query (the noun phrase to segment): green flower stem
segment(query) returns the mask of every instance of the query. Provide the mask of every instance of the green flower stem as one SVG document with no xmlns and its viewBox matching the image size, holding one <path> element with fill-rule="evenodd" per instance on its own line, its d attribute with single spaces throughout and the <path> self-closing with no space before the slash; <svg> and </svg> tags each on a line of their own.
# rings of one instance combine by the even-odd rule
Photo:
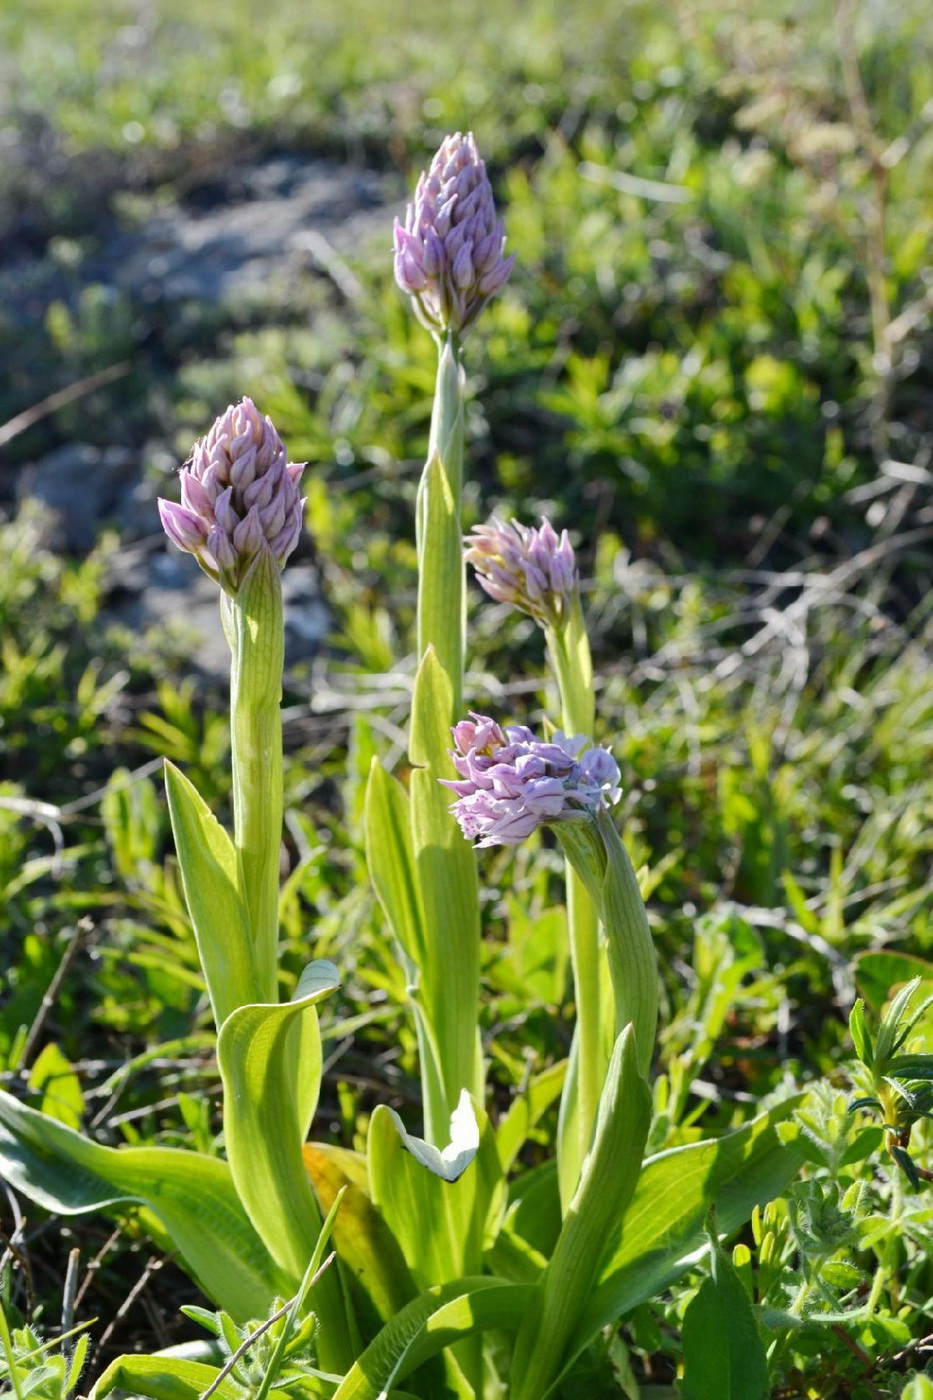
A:
<svg viewBox="0 0 933 1400">
<path fill-rule="evenodd" d="M 231 744 L 234 820 L 234 842 L 237 853 L 242 895 L 248 912 L 255 1002 L 277 1002 L 277 972 L 279 880 L 283 806 L 281 693 L 284 652 L 283 606 L 279 572 L 270 552 L 264 548 L 257 557 L 235 598 L 223 593 L 220 612 L 231 651 Z"/>
<path fill-rule="evenodd" d="M 417 640 L 419 660 L 432 645 L 450 682 L 452 706 L 451 724 L 461 716 L 465 643 L 465 593 L 462 534 L 460 507 L 462 488 L 464 417 L 463 394 L 463 374 L 456 337 L 448 335 L 441 341 L 427 463 L 419 486 L 416 521 L 416 536 L 419 573 L 417 613 Z"/>
<path fill-rule="evenodd" d="M 567 1088 L 562 1099 L 559 1138 L 559 1173 L 561 1201 L 565 1211 L 576 1187 L 583 1161 L 590 1146 L 602 1087 L 612 1048 L 602 1012 L 602 987 L 606 979 L 606 954 L 600 947 L 597 907 L 570 861 L 566 861 L 567 918 L 576 1007 L 576 1023 Z M 570 614 L 561 630 L 546 628 L 547 648 L 560 693 L 563 729 L 569 734 L 593 734 L 595 711 L 592 659 L 579 594 L 575 593 Z"/>
<path fill-rule="evenodd" d="M 553 828 L 564 850 L 597 906 L 606 931 L 609 968 L 615 1005 L 615 1025 L 618 1033 L 630 1022 L 634 1028 L 638 1067 L 643 1078 L 647 1079 L 653 1055 L 658 1015 L 658 980 L 656 956 L 637 879 L 631 860 L 607 809 L 603 808 L 591 819 L 555 823 Z"/>
<path fill-rule="evenodd" d="M 436 1046 L 437 1062 L 433 1067 L 421 1056 L 426 1139 L 439 1147 L 446 1145 L 450 1118 L 464 1087 L 482 1104 L 484 1092 L 477 1028 L 480 969 L 480 930 L 478 884 L 475 859 L 448 812 L 450 797 L 437 780 L 453 775 L 449 758 L 450 728 L 461 716 L 465 638 L 465 589 L 460 505 L 463 461 L 464 378 L 455 337 L 441 339 L 428 459 L 418 491 L 417 542 L 419 573 L 417 624 L 419 667 L 413 700 L 410 753 L 413 770 L 410 785 L 412 845 L 424 918 L 424 964 L 420 969 L 420 998 L 423 1021 L 421 1047 Z"/>
</svg>

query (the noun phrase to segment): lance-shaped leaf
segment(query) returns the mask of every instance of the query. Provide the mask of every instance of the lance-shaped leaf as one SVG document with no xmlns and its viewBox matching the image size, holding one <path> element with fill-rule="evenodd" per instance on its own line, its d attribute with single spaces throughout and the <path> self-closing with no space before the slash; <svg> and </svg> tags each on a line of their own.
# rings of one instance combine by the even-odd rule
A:
<svg viewBox="0 0 933 1400">
<path fill-rule="evenodd" d="M 597 826 L 606 846 L 607 862 L 602 894 L 601 916 L 606 930 L 608 957 L 616 1006 L 616 1030 L 631 1020 L 635 1029 L 641 1072 L 647 1078 L 653 1057 L 658 1011 L 658 967 L 645 907 L 631 860 L 608 811 L 604 808 L 597 813 Z"/>
<path fill-rule="evenodd" d="M 647 1078 L 653 1056 L 658 1010 L 658 979 L 657 962 L 644 904 L 631 860 L 605 805 L 599 806 L 590 820 L 556 822 L 553 828 L 570 862 L 596 903 L 605 932 L 614 1003 L 616 1035 L 630 1022 L 634 1026 L 641 1073 Z"/>
<path fill-rule="evenodd" d="M 367 864 L 375 891 L 394 936 L 409 961 L 409 974 L 422 965 L 425 958 L 422 910 L 412 845 L 410 805 L 408 795 L 401 783 L 391 775 L 374 758 L 367 785 L 364 816 Z"/>
<path fill-rule="evenodd" d="M 615 1233 L 616 1243 L 601 1267 L 599 1277 L 567 1353 L 579 1354 L 603 1328 L 664 1289 L 701 1258 L 707 1247 L 705 1223 L 710 1207 L 715 1206 L 718 1232 L 725 1236 L 744 1225 L 756 1205 L 763 1205 L 780 1194 L 800 1169 L 805 1157 L 792 1133 L 785 1142 L 777 1131 L 802 1101 L 797 1095 L 724 1137 L 666 1151 L 646 1160 L 623 1225 Z"/>
<path fill-rule="evenodd" d="M 463 445 L 463 374 L 453 339 L 446 339 L 439 356 L 427 462 L 419 484 L 416 511 L 418 567 L 417 640 L 419 658 L 433 647 L 451 683 L 451 710 L 445 722 L 452 725 L 460 708 L 464 649 L 464 600 L 465 592 L 460 515 Z"/>
<path fill-rule="evenodd" d="M 464 572 L 459 505 L 443 463 L 436 452 L 428 460 L 419 485 L 417 505 L 417 519 L 420 550 L 418 612 L 419 625 L 418 636 L 419 653 L 423 656 L 427 649 L 432 648 L 451 680 L 451 707 L 448 724 L 454 720 L 454 698 L 459 701 L 460 681 L 463 663 L 462 618 L 464 590 Z"/>
<path fill-rule="evenodd" d="M 379 1334 L 349 1371 L 331 1400 L 385 1400 L 398 1384 L 439 1351 L 484 1330 L 514 1330 L 519 1326 L 533 1300 L 535 1291 L 533 1285 L 509 1283 L 487 1277 L 465 1277 L 452 1283 L 428 1289 L 399 1313 Z M 445 1400 L 448 1393 L 431 1390 L 432 1400 Z"/>
<path fill-rule="evenodd" d="M 281 695 L 284 654 L 283 602 L 279 568 L 270 549 L 261 549 L 244 576 L 234 598 L 224 591 L 221 598 L 221 617 L 231 650 L 230 717 L 234 841 L 238 859 L 239 887 L 248 912 L 255 988 L 251 1001 L 269 1003 L 277 996 L 277 968 L 280 853 L 283 817 Z"/>
<path fill-rule="evenodd" d="M 171 821 L 187 904 L 216 1023 L 218 1028 L 233 1010 L 256 999 L 256 986 L 253 969 L 248 915 L 238 887 L 238 859 L 233 843 L 190 781 L 166 759 L 165 782 Z"/>
<path fill-rule="evenodd" d="M 179 1358 L 125 1355 L 117 1358 L 99 1378 L 90 1393 L 90 1400 L 100 1400 L 115 1391 L 150 1400 L 196 1400 L 209 1389 L 216 1400 L 247 1400 L 247 1389 L 230 1376 L 218 1381 L 221 1368 L 203 1363 Z M 286 1392 L 273 1390 L 269 1394 L 269 1400 L 285 1400 Z"/>
<path fill-rule="evenodd" d="M 616 1041 L 599 1106 L 592 1149 L 584 1163 L 579 1182 L 549 1264 L 538 1286 L 538 1297 L 517 1338 L 513 1366 L 512 1393 L 516 1400 L 541 1400 L 561 1371 L 566 1347 L 587 1304 L 608 1244 L 624 1216 L 638 1181 L 651 1115 L 651 1095 L 639 1071 L 633 1027 L 627 1026 Z"/>
<path fill-rule="evenodd" d="M 238 1197 L 226 1162 L 199 1154 L 161 1147 L 111 1148 L 99 1145 L 0 1092 L 0 1171 L 10 1184 L 46 1209 L 66 1215 L 97 1211 L 122 1217 L 127 1203 L 139 1202 L 154 1218 L 178 1248 L 182 1260 L 207 1295 L 239 1322 L 265 1315 L 274 1297 L 286 1295 L 290 1282 L 273 1260 L 250 1221 Z"/>
<path fill-rule="evenodd" d="M 684 1374 L 680 1389 L 681 1400 L 767 1400 L 771 1393 L 767 1360 L 748 1294 L 732 1263 L 726 1257 L 715 1234 L 710 1233 L 712 1271 L 686 1309 L 683 1326 Z"/>
<path fill-rule="evenodd" d="M 274 1258 L 297 1284 L 315 1248 L 322 1224 L 320 1210 L 304 1166 L 302 1149 L 318 1100 L 322 1063 L 316 1004 L 340 985 L 336 967 L 328 961 L 310 963 L 301 977 L 292 1002 L 278 1005 L 252 1005 L 239 1008 L 224 1023 L 218 1039 L 218 1059 L 224 1087 L 224 1135 L 232 1176 L 249 1216 Z M 322 1321 L 321 1343 L 325 1364 L 347 1365 L 350 1358 L 345 1303 L 337 1271 L 328 1269 L 315 1290 L 315 1308 Z"/>
</svg>

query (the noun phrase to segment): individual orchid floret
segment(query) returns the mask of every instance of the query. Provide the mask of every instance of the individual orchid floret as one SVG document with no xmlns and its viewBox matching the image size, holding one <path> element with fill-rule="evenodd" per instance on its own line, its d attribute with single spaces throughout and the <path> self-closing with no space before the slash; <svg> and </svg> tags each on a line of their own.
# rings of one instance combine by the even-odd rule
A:
<svg viewBox="0 0 933 1400">
<path fill-rule="evenodd" d="M 231 405 L 215 422 L 209 433 L 195 444 L 190 460 L 181 471 L 181 503 L 158 500 L 161 521 L 168 536 L 180 549 L 194 554 L 202 568 L 230 594 L 236 594 L 250 565 L 261 551 L 267 548 L 280 569 L 298 542 L 303 516 L 303 502 L 298 489 L 304 464 L 288 464 L 285 446 L 269 418 L 261 415 L 249 397 L 235 405 Z"/>
<path fill-rule="evenodd" d="M 440 781 L 458 795 L 451 808 L 465 836 L 480 847 L 519 844 L 541 825 L 590 817 L 620 797 L 620 770 L 608 750 L 590 745 L 584 735 L 569 737 L 558 729 L 549 740 L 540 740 L 527 726 L 500 726 L 489 717 L 474 713 L 452 729 L 455 748 L 450 752 L 460 779 Z"/>
<path fill-rule="evenodd" d="M 472 134 L 457 133 L 444 139 L 428 170 L 420 176 L 413 203 L 408 204 L 404 224 L 396 219 L 394 228 L 395 274 L 399 288 L 412 296 L 418 317 L 432 332 L 460 334 L 474 321 L 489 299 L 504 286 L 511 272 L 515 256 L 504 257 L 505 236 L 502 220 L 497 217 L 491 186 Z"/>
<path fill-rule="evenodd" d="M 579 578 L 575 555 L 565 529 L 559 536 L 544 516 L 540 528 L 523 525 L 515 520 L 508 524 L 494 516 L 488 524 L 476 526 L 465 539 L 465 560 L 473 566 L 480 584 L 493 599 L 516 606 L 545 627 L 560 629 L 568 618 Z"/>
</svg>

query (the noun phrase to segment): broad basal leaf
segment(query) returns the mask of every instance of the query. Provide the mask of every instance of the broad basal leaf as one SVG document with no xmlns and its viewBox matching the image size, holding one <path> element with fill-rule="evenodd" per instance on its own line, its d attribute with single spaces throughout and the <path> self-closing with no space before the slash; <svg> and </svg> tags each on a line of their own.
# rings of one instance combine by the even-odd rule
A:
<svg viewBox="0 0 933 1400">
<path fill-rule="evenodd" d="M 266 1314 L 274 1297 L 287 1295 L 288 1283 L 251 1224 L 238 1197 L 226 1162 L 195 1153 L 157 1147 L 115 1149 L 98 1145 L 0 1091 L 0 1170 L 10 1184 L 46 1209 L 65 1215 L 96 1211 L 113 1214 L 113 1207 L 139 1202 L 154 1214 L 176 1245 L 185 1264 L 207 1295 L 240 1322 Z"/>
</svg>

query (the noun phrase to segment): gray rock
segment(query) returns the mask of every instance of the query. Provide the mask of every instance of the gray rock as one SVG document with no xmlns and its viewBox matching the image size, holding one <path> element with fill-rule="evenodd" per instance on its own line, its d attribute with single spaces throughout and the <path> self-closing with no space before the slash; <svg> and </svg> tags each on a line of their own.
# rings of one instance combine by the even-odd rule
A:
<svg viewBox="0 0 933 1400">
<path fill-rule="evenodd" d="M 172 203 L 140 228 L 117 235 L 82 270 L 86 279 L 107 281 L 142 304 L 193 300 L 221 304 L 287 290 L 291 274 L 310 263 L 324 270 L 346 292 L 354 280 L 343 261 L 364 240 L 384 229 L 387 249 L 392 245 L 386 205 L 391 195 L 384 178 L 371 172 L 350 170 L 328 161 L 281 157 L 261 163 L 239 177 L 236 200 L 222 194 L 214 206 L 204 209 Z"/>
<path fill-rule="evenodd" d="M 111 595 L 105 610 L 108 619 L 141 633 L 152 627 L 182 625 L 195 639 L 191 660 L 202 674 L 221 681 L 229 675 L 230 654 L 220 621 L 218 588 L 187 555 L 166 544 L 162 536 L 156 536 L 121 551 L 112 562 Z M 290 564 L 283 573 L 283 595 L 285 615 L 285 663 L 288 670 L 313 660 L 333 624 L 330 613 L 320 593 L 317 571 L 311 564 Z"/>
<path fill-rule="evenodd" d="M 134 453 L 119 447 L 101 449 L 87 444 L 76 443 L 63 446 L 22 471 L 17 482 L 17 499 L 21 503 L 30 498 L 37 500 L 46 508 L 48 523 L 45 542 L 52 548 L 69 553 L 85 553 L 93 547 L 102 523 L 115 509 L 122 491 L 140 469 Z"/>
</svg>

